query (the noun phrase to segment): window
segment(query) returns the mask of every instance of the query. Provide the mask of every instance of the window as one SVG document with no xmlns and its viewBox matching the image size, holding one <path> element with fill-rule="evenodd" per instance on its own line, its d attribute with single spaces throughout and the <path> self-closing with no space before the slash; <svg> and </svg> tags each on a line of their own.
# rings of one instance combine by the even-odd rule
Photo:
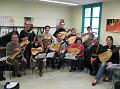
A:
<svg viewBox="0 0 120 89">
<path fill-rule="evenodd" d="M 100 30 L 101 22 L 102 8 L 102 3 L 95 3 L 97 4 L 84 5 L 83 8 L 82 24 L 82 32 L 85 33 L 87 32 L 87 28 L 89 25 L 92 29 L 92 31 L 98 33 L 94 35 L 99 38 L 100 36 Z"/>
</svg>

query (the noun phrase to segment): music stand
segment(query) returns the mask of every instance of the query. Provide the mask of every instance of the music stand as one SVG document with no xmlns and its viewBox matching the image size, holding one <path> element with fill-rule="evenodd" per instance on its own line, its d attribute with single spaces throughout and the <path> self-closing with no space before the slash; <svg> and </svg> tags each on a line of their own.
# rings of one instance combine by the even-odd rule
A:
<svg viewBox="0 0 120 89">
<path fill-rule="evenodd" d="M 41 58 L 41 59 L 46 57 L 46 53 L 42 53 L 38 54 L 36 57 L 35 55 L 35 59 L 40 58 Z"/>
<path fill-rule="evenodd" d="M 53 58 L 53 57 L 55 53 L 56 52 L 51 52 L 47 54 L 46 58 Z"/>
</svg>

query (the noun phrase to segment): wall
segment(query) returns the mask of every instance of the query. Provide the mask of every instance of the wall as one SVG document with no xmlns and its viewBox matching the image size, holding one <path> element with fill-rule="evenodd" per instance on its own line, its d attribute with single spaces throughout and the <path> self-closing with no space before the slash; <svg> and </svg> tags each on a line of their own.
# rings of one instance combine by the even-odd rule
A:
<svg viewBox="0 0 120 89">
<path fill-rule="evenodd" d="M 72 27 L 75 27 L 79 33 L 80 31 L 81 33 L 82 27 L 82 6 L 78 6 L 73 8 L 72 9 Z"/>
<path fill-rule="evenodd" d="M 100 43 L 104 45 L 106 44 L 106 37 L 109 35 L 113 36 L 114 40 L 114 44 L 116 45 L 120 45 L 120 33 L 106 32 L 106 20 L 110 18 L 116 19 L 114 18 L 119 19 L 120 19 L 120 9 L 119 11 L 120 5 L 120 0 L 109 0 L 111 1 L 103 2 L 102 11 L 102 15 L 101 26 L 100 39 Z M 74 23 L 72 23 L 73 27 L 77 28 L 81 33 L 82 25 L 82 7 L 80 6 L 77 7 L 74 7 L 73 10 L 73 17 L 72 15 L 73 19 L 73 21 L 72 22 Z"/>
<path fill-rule="evenodd" d="M 59 20 L 59 19 L 63 18 L 65 19 L 66 27 L 70 27 L 71 25 L 71 7 L 67 6 L 54 5 L 50 4 L 52 5 L 44 3 L 32 2 L 24 2 L 20 0 L 1 0 L 0 3 L 0 16 L 14 16 L 15 18 L 15 25 L 19 26 L 23 26 L 24 18 L 26 16 L 34 17 L 34 26 L 45 26 L 47 24 L 51 26 L 55 27 Z"/>
<path fill-rule="evenodd" d="M 120 33 L 106 32 L 106 20 L 110 18 L 113 19 L 120 19 L 120 0 L 111 0 L 113 1 L 105 2 L 103 4 L 102 14 L 101 27 L 101 33 L 100 38 L 101 38 L 100 42 L 103 44 L 107 43 L 105 41 L 107 40 L 105 40 L 108 35 L 109 35 L 113 36 L 114 40 L 114 44 L 116 45 L 120 45 Z"/>
</svg>

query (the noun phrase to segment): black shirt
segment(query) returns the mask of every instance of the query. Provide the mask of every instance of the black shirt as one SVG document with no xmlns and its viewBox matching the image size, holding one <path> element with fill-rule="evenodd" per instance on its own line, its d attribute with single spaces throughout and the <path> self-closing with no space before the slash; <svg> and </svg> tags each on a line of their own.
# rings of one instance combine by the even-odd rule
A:
<svg viewBox="0 0 120 89">
<path fill-rule="evenodd" d="M 57 38 L 57 34 L 60 32 L 65 32 L 67 31 L 63 28 L 58 28 L 53 35 L 53 36 Z"/>
<path fill-rule="evenodd" d="M 35 36 L 35 35 L 34 31 L 30 32 L 28 32 L 24 30 L 23 29 L 20 33 L 20 39 L 23 38 L 28 37 L 28 41 L 32 42 Z"/>
<path fill-rule="evenodd" d="M 93 45 L 90 49 L 91 56 L 97 55 L 96 56 L 99 54 L 103 52 L 103 46 L 100 44 L 96 45 Z M 99 46 L 98 47 L 98 45 L 99 45 Z M 98 49 L 98 50 L 97 51 L 97 49 Z"/>
<path fill-rule="evenodd" d="M 113 64 L 117 64 L 115 63 L 119 64 L 119 51 L 116 52 L 112 54 L 112 57 L 106 62 L 112 62 Z M 113 45 L 109 48 L 107 44 L 105 47 L 104 45 L 104 50 L 107 51 L 109 49 L 113 50 L 113 49 L 117 47 L 114 45 Z"/>
</svg>

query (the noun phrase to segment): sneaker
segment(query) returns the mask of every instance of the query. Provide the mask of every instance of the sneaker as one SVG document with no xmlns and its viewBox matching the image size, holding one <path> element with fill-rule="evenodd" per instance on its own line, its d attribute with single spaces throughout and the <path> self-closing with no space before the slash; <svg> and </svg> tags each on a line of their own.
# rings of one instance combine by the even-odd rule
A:
<svg viewBox="0 0 120 89">
<path fill-rule="evenodd" d="M 16 77 L 15 72 L 12 72 L 12 77 Z"/>
<path fill-rule="evenodd" d="M 92 86 L 95 86 L 98 82 L 99 81 L 95 80 L 92 82 Z"/>
<path fill-rule="evenodd" d="M 5 81 L 6 79 L 4 76 L 0 78 L 0 81 Z"/>
<path fill-rule="evenodd" d="M 21 74 L 17 74 L 17 77 L 22 77 Z"/>
<path fill-rule="evenodd" d="M 38 67 L 35 67 L 35 71 L 39 70 L 38 69 Z"/>
</svg>

